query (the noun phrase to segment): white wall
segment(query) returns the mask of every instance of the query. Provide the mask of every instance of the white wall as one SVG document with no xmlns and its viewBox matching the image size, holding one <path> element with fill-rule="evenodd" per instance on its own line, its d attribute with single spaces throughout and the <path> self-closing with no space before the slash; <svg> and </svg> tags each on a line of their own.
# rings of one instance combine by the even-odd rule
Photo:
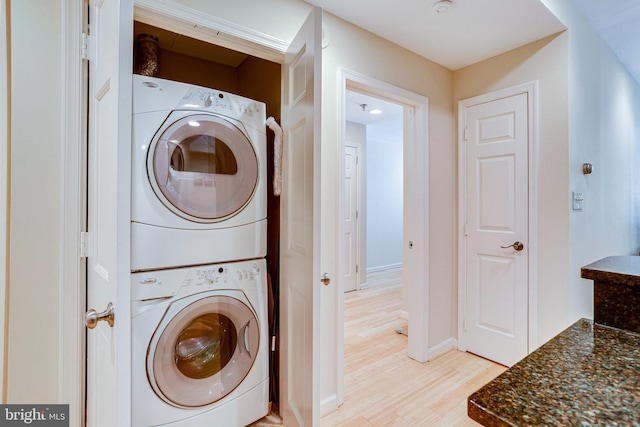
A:
<svg viewBox="0 0 640 427">
<path fill-rule="evenodd" d="M 640 246 L 640 233 L 638 213 L 640 174 L 637 166 L 640 154 L 640 88 L 570 0 L 543 0 L 544 4 L 569 28 L 569 164 L 569 186 L 566 192 L 579 191 L 584 193 L 585 202 L 583 211 L 569 211 L 569 242 L 568 317 L 570 321 L 583 317 L 592 317 L 592 281 L 580 279 L 580 267 L 606 256 L 637 254 Z M 594 164 L 594 174 L 582 175 L 582 164 L 587 162 Z"/>
<path fill-rule="evenodd" d="M 387 139 L 376 134 L 373 124 L 367 126 L 367 136 L 366 140 L 367 154 L 366 162 L 367 166 L 366 186 L 367 198 L 367 220 L 366 224 L 367 236 L 367 272 L 401 266 L 403 259 L 403 146 L 402 129 L 391 139 Z"/>
</svg>

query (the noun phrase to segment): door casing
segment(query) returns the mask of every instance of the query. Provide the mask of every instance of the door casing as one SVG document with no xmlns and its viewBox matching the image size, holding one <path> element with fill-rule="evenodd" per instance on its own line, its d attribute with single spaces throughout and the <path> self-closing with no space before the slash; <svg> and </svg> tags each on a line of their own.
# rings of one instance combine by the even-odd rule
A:
<svg viewBox="0 0 640 427">
<path fill-rule="evenodd" d="M 528 347 L 530 352 L 537 348 L 537 310 L 538 230 L 538 149 L 538 81 L 534 81 L 458 101 L 458 254 L 458 350 L 466 351 L 464 340 L 464 318 L 466 303 L 466 256 L 464 231 L 467 193 L 465 184 L 467 179 L 466 162 L 466 151 L 464 139 L 464 135 L 466 124 L 464 115 L 466 107 L 524 93 L 528 94 L 529 143 L 528 152 L 529 223 L 528 227 L 528 279 L 529 283 L 528 300 Z"/>
<path fill-rule="evenodd" d="M 429 159 L 428 116 L 429 105 L 428 98 L 348 69 L 340 68 L 339 75 L 338 122 L 341 124 L 338 133 L 340 144 L 338 170 L 340 174 L 337 182 L 344 182 L 344 160 L 346 139 L 345 124 L 345 107 L 346 91 L 351 90 L 391 101 L 404 106 L 404 169 L 405 173 L 404 204 L 403 258 L 404 262 L 403 281 L 408 284 L 409 318 L 412 333 L 408 336 L 408 356 L 420 362 L 425 362 L 434 356 L 430 353 L 428 336 L 429 326 L 429 192 Z M 334 402 L 324 401 L 321 413 L 327 413 L 332 405 L 336 407 L 344 401 L 344 384 L 342 380 L 344 372 L 344 286 L 341 281 L 337 286 L 337 313 L 336 332 L 338 349 L 336 362 L 338 383 Z M 344 187 L 339 185 L 338 204 L 339 224 L 335 239 L 339 242 L 344 232 L 343 226 L 345 216 Z M 337 255 L 339 272 L 338 277 L 343 277 L 344 269 L 342 253 Z M 408 249 L 410 240 L 413 248 Z M 337 245 L 339 250 L 343 250 L 341 245 Z M 405 154 L 412 153 L 412 157 Z"/>
</svg>

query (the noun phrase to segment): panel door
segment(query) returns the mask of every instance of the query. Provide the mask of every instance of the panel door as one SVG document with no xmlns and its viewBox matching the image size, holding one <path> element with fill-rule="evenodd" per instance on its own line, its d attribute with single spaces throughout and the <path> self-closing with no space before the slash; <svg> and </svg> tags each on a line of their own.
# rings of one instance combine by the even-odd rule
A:
<svg viewBox="0 0 640 427">
<path fill-rule="evenodd" d="M 131 58 L 133 10 L 132 0 L 91 1 L 90 8 L 89 90 L 88 183 L 88 205 L 87 308 L 103 313 L 111 302 L 116 310 L 113 327 L 105 321 L 99 321 L 95 328 L 87 331 L 87 355 L 86 426 L 129 425 L 130 390 L 130 359 L 128 307 L 129 295 L 118 291 L 118 283 L 128 283 L 129 263 L 129 223 L 131 107 Z"/>
<path fill-rule="evenodd" d="M 344 275 L 343 280 L 345 292 L 353 291 L 358 289 L 359 283 L 358 267 L 359 255 L 358 211 L 359 203 L 358 146 L 345 145 L 345 170 L 344 193 L 345 197 L 344 204 L 345 208 L 344 231 L 343 239 L 344 249 L 344 253 L 347 255 L 344 261 Z"/>
<path fill-rule="evenodd" d="M 528 353 L 528 166 L 528 93 L 516 95 L 466 107 L 466 242 L 466 310 L 464 322 L 464 341 L 466 350 L 508 366 L 512 365 Z"/>
<path fill-rule="evenodd" d="M 280 403 L 284 424 L 291 427 L 319 425 L 319 370 L 320 272 L 320 97 L 321 59 L 321 10 L 315 7 L 286 53 L 283 69 L 283 116 L 282 120 L 284 137 L 283 164 L 283 188 L 281 198 L 281 271 L 280 275 L 281 333 L 281 388 Z"/>
</svg>

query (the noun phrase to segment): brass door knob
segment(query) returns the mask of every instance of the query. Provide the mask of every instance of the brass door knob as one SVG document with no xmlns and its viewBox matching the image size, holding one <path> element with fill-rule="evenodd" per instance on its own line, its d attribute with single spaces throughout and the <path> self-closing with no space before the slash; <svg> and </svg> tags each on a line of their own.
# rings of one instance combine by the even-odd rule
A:
<svg viewBox="0 0 640 427">
<path fill-rule="evenodd" d="M 524 248 L 524 244 L 518 241 L 515 241 L 513 244 L 505 246 L 499 246 L 504 249 L 511 248 L 512 248 L 516 251 L 522 251 Z"/>
</svg>

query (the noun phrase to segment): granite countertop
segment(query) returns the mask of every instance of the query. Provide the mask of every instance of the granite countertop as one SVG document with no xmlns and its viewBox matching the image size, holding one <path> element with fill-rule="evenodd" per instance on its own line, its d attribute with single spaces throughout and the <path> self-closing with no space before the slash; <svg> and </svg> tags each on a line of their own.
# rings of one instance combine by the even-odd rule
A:
<svg viewBox="0 0 640 427">
<path fill-rule="evenodd" d="M 640 286 L 640 256 L 609 256 L 585 266 L 581 268 L 581 278 L 590 279 L 597 281 L 609 282 L 623 284 L 633 286 Z"/>
<path fill-rule="evenodd" d="M 582 318 L 468 398 L 468 413 L 471 418 L 486 426 L 640 426 L 640 334 L 596 324 L 591 320 Z"/>
</svg>

